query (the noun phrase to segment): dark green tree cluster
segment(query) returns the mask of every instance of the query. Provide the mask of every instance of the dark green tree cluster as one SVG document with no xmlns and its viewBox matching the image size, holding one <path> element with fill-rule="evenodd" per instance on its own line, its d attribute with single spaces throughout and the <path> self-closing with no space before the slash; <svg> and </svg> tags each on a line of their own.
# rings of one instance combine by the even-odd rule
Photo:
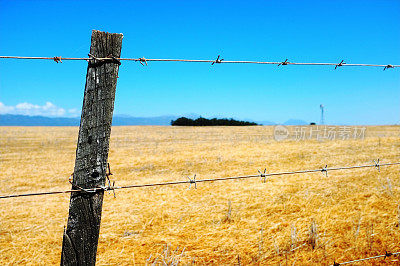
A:
<svg viewBox="0 0 400 266">
<path fill-rule="evenodd" d="M 215 119 L 217 118 L 209 119 L 203 118 L 201 117 L 194 120 L 195 119 L 190 119 L 185 117 L 181 117 L 179 118 L 171 121 L 171 125 L 174 126 L 253 126 L 258 125 L 257 123 L 245 121 L 240 121 L 232 119 Z"/>
</svg>

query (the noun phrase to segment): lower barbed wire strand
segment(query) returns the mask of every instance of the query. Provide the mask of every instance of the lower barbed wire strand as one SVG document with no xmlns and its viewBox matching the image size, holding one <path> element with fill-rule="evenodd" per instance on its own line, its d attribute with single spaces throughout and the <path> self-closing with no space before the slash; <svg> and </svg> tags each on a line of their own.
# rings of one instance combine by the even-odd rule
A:
<svg viewBox="0 0 400 266">
<path fill-rule="evenodd" d="M 329 266 L 336 266 L 350 264 L 359 262 L 368 260 L 380 258 L 385 257 L 385 258 L 388 257 L 395 255 L 400 255 L 400 252 L 396 252 L 394 253 L 388 253 L 381 255 L 379 255 L 371 257 L 364 258 L 350 261 L 348 261 L 340 263 L 335 263 Z"/>
<path fill-rule="evenodd" d="M 100 191 L 107 191 L 112 190 L 133 188 L 161 186 L 183 184 L 188 184 L 206 182 L 212 182 L 230 180 L 241 179 L 245 179 L 259 177 L 263 177 L 283 175 L 300 174 L 305 173 L 322 172 L 363 168 L 379 167 L 386 166 L 400 165 L 400 162 L 396 162 L 394 163 L 385 163 L 381 164 L 377 163 L 369 165 L 349 166 L 345 167 L 325 168 L 307 170 L 289 171 L 285 172 L 269 173 L 264 173 L 253 175 L 236 176 L 232 177 L 227 177 L 208 179 L 204 179 L 184 181 L 175 181 L 155 183 L 145 184 L 137 184 L 121 186 L 107 186 L 84 189 L 76 189 L 61 191 L 43 192 L 20 194 L 16 194 L 10 195 L 0 196 L 0 199 L 21 197 L 43 195 L 59 194 L 76 192 L 93 193 Z"/>
</svg>

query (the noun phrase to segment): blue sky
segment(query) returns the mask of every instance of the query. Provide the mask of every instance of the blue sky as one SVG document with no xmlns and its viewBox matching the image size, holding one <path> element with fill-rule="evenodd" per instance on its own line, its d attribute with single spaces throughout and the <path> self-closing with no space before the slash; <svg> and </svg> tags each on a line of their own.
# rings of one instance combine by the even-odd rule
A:
<svg viewBox="0 0 400 266">
<path fill-rule="evenodd" d="M 91 29 L 124 33 L 122 57 L 174 58 L 213 59 L 219 54 L 227 60 L 254 60 L 306 62 L 339 62 L 343 59 L 348 63 L 400 64 L 400 0 L 354 1 L 125 1 L 0 1 L 0 55 L 86 57 L 89 50 Z M 221 65 L 178 63 L 150 63 L 146 68 L 135 62 L 124 62 L 120 69 L 114 113 L 140 116 L 177 115 L 195 113 L 207 117 L 232 117 L 241 119 L 268 120 L 280 123 L 293 118 L 319 122 L 321 102 L 326 106 L 326 124 L 388 124 L 399 123 L 400 97 L 400 69 L 362 68 L 343 67 L 336 70 L 332 67 L 248 65 Z M 61 64 L 50 61 L 2 60 L 0 62 L 0 113 L 42 114 L 52 116 L 79 116 L 83 95 L 87 63 L 83 61 L 67 61 Z"/>
</svg>

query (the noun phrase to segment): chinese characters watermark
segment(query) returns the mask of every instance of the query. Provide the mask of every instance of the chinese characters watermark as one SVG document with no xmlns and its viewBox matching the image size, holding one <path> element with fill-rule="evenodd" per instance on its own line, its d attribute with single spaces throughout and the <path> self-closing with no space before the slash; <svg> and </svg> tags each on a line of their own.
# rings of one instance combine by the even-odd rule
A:
<svg viewBox="0 0 400 266">
<path fill-rule="evenodd" d="M 319 141 L 334 140 L 365 139 L 366 127 L 348 126 L 301 126 L 287 127 L 280 125 L 274 127 L 274 138 L 276 141 L 289 140 L 293 140 L 297 141 L 304 140 L 310 140 L 314 139 Z"/>
</svg>

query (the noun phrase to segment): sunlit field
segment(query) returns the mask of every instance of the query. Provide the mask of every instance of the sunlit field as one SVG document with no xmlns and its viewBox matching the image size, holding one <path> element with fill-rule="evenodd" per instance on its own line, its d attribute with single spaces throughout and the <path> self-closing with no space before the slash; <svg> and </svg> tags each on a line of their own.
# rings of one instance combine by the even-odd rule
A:
<svg viewBox="0 0 400 266">
<path fill-rule="evenodd" d="M 198 183 L 196 189 L 188 184 L 157 187 L 117 190 L 115 199 L 113 193 L 105 195 L 97 260 L 98 265 L 124 265 L 161 263 L 204 264 L 319 264 L 325 265 L 392 252 L 400 252 L 400 190 L 399 165 L 380 168 L 368 168 L 327 172 L 328 176 L 321 172 L 268 177 L 264 184 L 260 178 L 216 182 Z M 384 163 L 400 161 L 400 126 L 367 127 L 364 139 L 355 138 L 319 141 L 315 139 L 274 141 L 272 127 L 179 127 L 131 126 L 133 127 L 112 127 L 109 160 L 113 174 L 110 179 L 118 185 L 139 184 L 169 181 L 184 180 L 195 175 L 197 179 L 256 174 L 265 168 L 267 173 L 328 167 L 371 164 L 378 158 Z M 70 189 L 68 178 L 73 171 L 78 127 L 0 127 L 0 195 Z M 69 202 L 69 194 L 0 199 L 0 264 L 59 264 L 63 230 L 67 222 Z M 399 256 L 366 261 L 364 264 L 398 263 Z"/>
</svg>

